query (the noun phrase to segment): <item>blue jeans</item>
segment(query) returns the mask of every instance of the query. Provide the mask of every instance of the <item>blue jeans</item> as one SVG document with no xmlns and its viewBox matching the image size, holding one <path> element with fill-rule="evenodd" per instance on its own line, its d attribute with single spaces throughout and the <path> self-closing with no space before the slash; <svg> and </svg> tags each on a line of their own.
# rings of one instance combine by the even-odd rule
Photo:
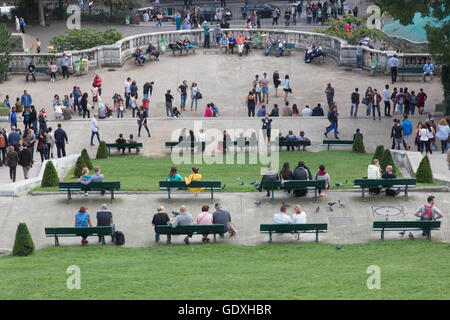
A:
<svg viewBox="0 0 450 320">
<path fill-rule="evenodd" d="M 155 242 L 159 242 L 160 238 L 160 234 L 159 233 L 155 233 Z"/>
<path fill-rule="evenodd" d="M 265 50 L 265 55 L 268 55 L 270 53 L 271 47 L 266 47 Z"/>
<path fill-rule="evenodd" d="M 281 48 L 277 47 L 276 56 L 278 57 L 283 54 L 284 50 L 285 49 Z"/>
<path fill-rule="evenodd" d="M 352 102 L 351 107 L 350 114 L 351 118 L 352 116 L 357 117 L 358 107 L 359 109 L 359 104 L 353 104 Z M 355 109 L 354 115 L 353 113 L 354 107 Z"/>
<path fill-rule="evenodd" d="M 120 110 L 120 107 L 118 107 L 117 110 L 117 118 L 119 118 L 119 117 L 123 118 L 123 111 Z"/>
<path fill-rule="evenodd" d="M 361 69 L 362 56 L 360 55 L 356 55 L 356 60 L 357 68 L 360 69 Z"/>
<path fill-rule="evenodd" d="M 326 134 L 327 134 L 332 130 L 334 130 L 334 134 L 335 138 L 338 138 L 337 133 L 337 131 L 336 122 L 332 122 L 330 126 L 325 133 Z"/>
<path fill-rule="evenodd" d="M 372 106 L 372 104 L 373 103 L 369 102 L 366 107 L 366 114 L 369 118 L 370 116 Z"/>
<path fill-rule="evenodd" d="M 135 118 L 135 116 L 137 108 L 135 107 L 131 107 L 132 111 L 132 117 Z"/>
<path fill-rule="evenodd" d="M 403 113 L 403 104 L 398 104 L 398 109 L 399 115 L 402 115 Z"/>
<path fill-rule="evenodd" d="M 411 115 L 414 115 L 415 113 L 415 107 L 417 107 L 413 104 L 410 104 L 410 110 L 409 110 Z"/>
<path fill-rule="evenodd" d="M 381 118 L 380 108 L 379 104 L 375 105 L 372 105 L 373 119 L 375 119 L 375 109 L 377 109 L 379 119 L 380 118 Z"/>
<path fill-rule="evenodd" d="M 198 101 L 197 98 L 193 97 L 191 99 L 191 109 L 193 108 L 194 102 L 195 100 L 195 107 L 197 110 L 198 105 Z"/>
<path fill-rule="evenodd" d="M 98 130 L 97 132 L 93 132 L 92 130 L 91 139 L 91 146 L 93 143 L 93 139 L 96 134 L 99 143 L 100 143 L 100 139 Z"/>
<path fill-rule="evenodd" d="M 180 109 L 183 110 L 185 109 L 185 105 L 187 96 L 185 95 L 181 95 Z"/>
</svg>

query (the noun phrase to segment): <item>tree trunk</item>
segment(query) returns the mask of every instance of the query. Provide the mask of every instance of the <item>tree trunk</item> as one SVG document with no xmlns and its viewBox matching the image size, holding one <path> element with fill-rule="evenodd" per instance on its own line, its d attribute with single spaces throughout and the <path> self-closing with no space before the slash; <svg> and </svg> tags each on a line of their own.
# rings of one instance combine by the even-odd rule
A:
<svg viewBox="0 0 450 320">
<path fill-rule="evenodd" d="M 39 0 L 38 2 L 39 20 L 40 26 L 44 26 L 46 25 L 45 22 L 44 5 L 44 0 Z"/>
</svg>

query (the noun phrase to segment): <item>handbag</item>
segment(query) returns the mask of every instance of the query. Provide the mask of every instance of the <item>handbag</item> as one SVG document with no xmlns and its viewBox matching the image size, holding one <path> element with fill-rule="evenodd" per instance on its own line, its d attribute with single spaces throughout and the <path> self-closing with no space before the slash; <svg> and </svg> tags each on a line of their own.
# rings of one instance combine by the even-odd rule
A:
<svg viewBox="0 0 450 320">
<path fill-rule="evenodd" d="M 369 103 L 368 99 L 365 97 L 362 99 L 362 103 L 366 105 L 370 104 Z"/>
<path fill-rule="evenodd" d="M 202 94 L 199 92 L 197 92 L 195 97 L 198 101 L 198 99 L 202 99 Z"/>
</svg>

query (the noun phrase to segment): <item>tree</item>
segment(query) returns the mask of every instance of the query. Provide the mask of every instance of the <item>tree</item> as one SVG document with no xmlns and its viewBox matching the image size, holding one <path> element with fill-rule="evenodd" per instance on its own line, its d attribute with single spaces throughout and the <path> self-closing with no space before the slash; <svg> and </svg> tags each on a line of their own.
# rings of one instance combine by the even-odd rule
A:
<svg viewBox="0 0 450 320">
<path fill-rule="evenodd" d="M 107 148 L 106 143 L 105 141 L 101 141 L 99 146 L 97 150 L 96 159 L 103 159 L 108 157 L 108 152 Z"/>
<path fill-rule="evenodd" d="M 113 13 L 113 9 L 114 9 L 118 10 L 131 8 L 142 7 L 142 1 L 138 0 L 102 0 L 103 4 L 110 9 L 110 13 L 111 17 Z"/>
<path fill-rule="evenodd" d="M 82 175 L 82 171 L 86 166 L 86 164 L 82 156 L 79 156 L 77 159 L 74 170 L 74 175 L 77 179 L 78 178 Z"/>
<path fill-rule="evenodd" d="M 93 165 L 91 160 L 86 149 L 83 149 L 81 153 L 81 157 L 83 160 L 86 167 L 90 170 L 94 169 L 93 168 Z"/>
<path fill-rule="evenodd" d="M 0 51 L 0 83 L 5 79 L 4 75 L 8 72 L 10 63 L 12 59 L 12 57 L 10 54 L 17 45 L 17 40 L 13 40 L 11 37 L 11 33 L 7 28 L 6 24 L 0 24 L 0 44 L 1 42 Z"/>
<path fill-rule="evenodd" d="M 396 167 L 393 160 L 391 153 L 389 149 L 385 149 L 383 153 L 383 156 L 381 160 L 380 161 L 380 166 L 383 172 L 384 171 L 385 171 L 387 166 L 389 165 L 392 166 L 394 174 L 396 171 Z"/>
<path fill-rule="evenodd" d="M 12 254 L 15 256 L 27 256 L 33 254 L 35 247 L 30 233 L 25 223 L 19 223 L 18 227 L 16 232 L 15 241 Z"/>
<path fill-rule="evenodd" d="M 379 159 L 377 160 L 381 161 L 383 156 L 384 150 L 384 146 L 382 145 L 378 145 L 373 156 L 372 161 L 375 159 Z"/>
<path fill-rule="evenodd" d="M 352 151 L 358 153 L 365 153 L 365 147 L 362 138 L 360 136 L 356 136 L 354 142 L 353 141 Z"/>
<path fill-rule="evenodd" d="M 89 49 L 101 45 L 105 45 L 112 44 L 123 38 L 123 36 L 121 33 L 117 32 L 115 28 L 110 28 L 102 32 L 94 29 L 88 28 L 83 29 L 75 29 L 66 31 L 66 33 L 55 37 L 50 40 L 50 44 L 54 47 L 57 52 L 60 52 L 72 50 L 78 50 Z"/>
<path fill-rule="evenodd" d="M 394 18 L 399 19 L 400 23 L 404 25 L 411 24 L 416 13 L 421 13 L 422 16 L 428 16 L 437 19 L 440 23 L 434 26 L 429 24 L 425 27 L 429 44 L 428 49 L 433 58 L 441 62 L 443 76 L 441 77 L 444 94 L 444 101 L 446 113 L 450 115 L 450 82 L 449 78 L 450 58 L 450 19 L 447 18 L 450 14 L 450 0 L 423 0 L 419 1 L 415 0 L 376 0 L 376 4 L 380 6 L 382 11 L 388 11 Z"/>
<path fill-rule="evenodd" d="M 43 176 L 41 183 L 41 187 L 55 187 L 59 185 L 59 178 L 56 170 L 54 166 L 52 161 L 47 161 Z"/>
<path fill-rule="evenodd" d="M 418 168 L 416 172 L 416 181 L 422 183 L 433 183 L 433 176 L 428 156 L 425 156 L 421 161 Z"/>
</svg>

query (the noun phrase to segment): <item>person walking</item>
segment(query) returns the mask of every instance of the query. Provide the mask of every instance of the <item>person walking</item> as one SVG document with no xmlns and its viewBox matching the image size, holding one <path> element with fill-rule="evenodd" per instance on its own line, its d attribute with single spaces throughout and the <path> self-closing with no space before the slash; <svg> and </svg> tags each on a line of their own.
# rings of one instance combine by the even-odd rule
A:
<svg viewBox="0 0 450 320">
<path fill-rule="evenodd" d="M 255 104 L 256 106 L 255 98 L 253 92 L 254 91 L 249 91 L 249 93 L 246 99 L 246 103 L 248 111 L 248 117 L 254 117 L 255 115 Z"/>
<path fill-rule="evenodd" d="M 358 88 L 355 88 L 355 90 L 351 95 L 351 102 L 350 117 L 353 117 L 353 115 L 356 119 L 360 100 L 360 94 L 359 96 Z M 354 110 L 354 114 L 353 112 Z"/>
<path fill-rule="evenodd" d="M 61 122 L 60 124 L 59 122 L 57 126 L 58 128 L 54 133 L 54 137 L 57 149 L 57 158 L 66 157 L 65 144 L 68 144 L 68 138 L 66 133 L 62 128 Z"/>
<path fill-rule="evenodd" d="M 97 139 L 100 144 L 99 130 L 98 121 L 98 115 L 96 114 L 95 113 L 91 121 L 91 136 L 90 145 L 93 146 L 94 146 L 93 141 L 94 136 L 97 136 Z"/>
<path fill-rule="evenodd" d="M 39 133 L 37 145 L 37 151 L 40 153 L 41 157 L 41 163 L 48 159 L 47 154 L 48 154 L 47 151 L 46 134 L 44 130 L 41 130 Z"/>
<path fill-rule="evenodd" d="M 335 106 L 329 111 L 328 116 L 328 120 L 330 121 L 330 125 L 324 133 L 325 137 L 327 137 L 327 134 L 332 130 L 334 130 L 334 133 L 335 139 L 339 140 L 338 136 L 337 135 L 337 126 L 338 118 L 337 107 Z"/>
<path fill-rule="evenodd" d="M 15 150 L 14 145 L 13 147 L 12 145 L 8 147 L 8 152 L 6 155 L 6 163 L 9 168 L 10 178 L 12 182 L 15 182 L 16 180 L 16 170 L 19 160 L 18 154 Z"/>
<path fill-rule="evenodd" d="M 394 54 L 388 61 L 388 64 L 390 68 L 391 74 L 392 84 L 396 82 L 397 80 L 397 74 L 399 63 L 398 58 L 397 60 L 397 55 Z"/>
<path fill-rule="evenodd" d="M 166 114 L 168 118 L 174 117 L 173 109 L 172 105 L 172 101 L 174 100 L 173 94 L 172 96 L 171 91 L 170 89 L 166 92 L 165 96 Z M 170 116 L 169 114 L 170 112 Z"/>
<path fill-rule="evenodd" d="M 278 70 L 275 70 L 273 74 L 273 81 L 275 89 L 275 97 L 278 97 L 277 92 L 278 94 L 278 88 L 281 83 L 280 76 Z"/>
<path fill-rule="evenodd" d="M 147 124 L 147 116 L 142 106 L 137 113 L 138 132 L 138 137 L 140 137 L 140 134 L 142 126 L 144 127 L 148 134 L 148 137 L 151 137 Z"/>
<path fill-rule="evenodd" d="M 448 148 L 448 141 L 450 134 L 450 130 L 449 125 L 446 120 L 447 119 L 441 118 L 438 124 L 436 136 L 440 141 L 441 142 L 441 146 L 442 154 L 446 153 Z"/>
<path fill-rule="evenodd" d="M 23 167 L 24 176 L 24 180 L 29 178 L 29 172 L 31 168 L 33 163 L 31 150 L 26 146 L 25 145 L 19 153 L 18 158 L 18 164 Z"/>
<path fill-rule="evenodd" d="M 328 83 L 326 88 L 325 91 L 326 96 L 329 108 L 331 110 L 333 105 L 334 97 L 334 93 L 335 93 L 334 89 L 331 85 L 331 83 Z"/>
<path fill-rule="evenodd" d="M 288 93 L 292 93 L 291 85 L 290 84 L 289 75 L 286 75 L 284 81 L 283 85 L 284 97 L 284 101 L 287 101 L 288 99 Z"/>
</svg>

